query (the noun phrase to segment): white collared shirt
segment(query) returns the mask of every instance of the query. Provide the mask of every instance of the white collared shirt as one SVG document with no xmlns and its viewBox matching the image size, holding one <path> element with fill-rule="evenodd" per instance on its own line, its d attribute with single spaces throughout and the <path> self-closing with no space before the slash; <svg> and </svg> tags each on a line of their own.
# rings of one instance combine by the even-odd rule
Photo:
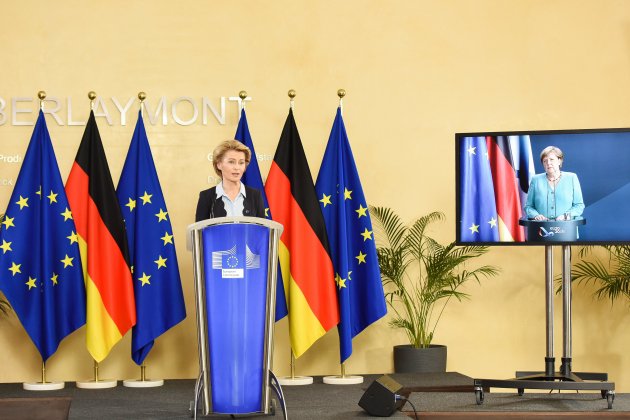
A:
<svg viewBox="0 0 630 420">
<path fill-rule="evenodd" d="M 243 183 L 240 184 L 240 190 L 233 202 L 228 196 L 227 196 L 221 182 L 216 185 L 216 196 L 217 198 L 221 197 L 228 217 L 243 216 L 244 204 L 244 200 L 246 196 L 246 192 L 245 187 Z"/>
</svg>

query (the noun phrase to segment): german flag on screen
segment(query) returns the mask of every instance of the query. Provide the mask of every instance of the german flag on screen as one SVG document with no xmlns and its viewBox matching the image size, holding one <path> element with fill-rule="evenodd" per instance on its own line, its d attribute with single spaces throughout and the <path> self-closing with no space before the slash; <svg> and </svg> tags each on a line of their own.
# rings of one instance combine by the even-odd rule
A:
<svg viewBox="0 0 630 420">
<path fill-rule="evenodd" d="M 518 181 L 515 171 L 508 138 L 505 136 L 487 136 L 486 139 L 488 154 L 491 170 L 496 201 L 496 207 L 498 216 L 499 234 L 500 241 L 505 242 L 521 242 L 525 240 L 524 228 L 517 223 L 522 215 Z"/>
<path fill-rule="evenodd" d="M 123 219 L 93 112 L 91 112 L 77 155 L 66 184 L 66 192 L 77 230 L 75 238 L 79 243 L 83 266 L 87 297 L 87 349 L 95 361 L 100 362 L 106 357 L 111 349 L 136 322 L 134 298 L 128 251 L 128 246 Z"/>
<path fill-rule="evenodd" d="M 328 243 L 324 221 L 314 188 L 310 171 L 295 122 L 292 110 L 290 110 L 279 141 L 266 183 L 265 189 L 273 219 L 285 227 L 279 243 L 279 256 L 288 310 L 291 347 L 295 357 L 299 357 L 318 339 L 339 323 L 339 316 L 332 263 L 329 253 Z"/>
</svg>

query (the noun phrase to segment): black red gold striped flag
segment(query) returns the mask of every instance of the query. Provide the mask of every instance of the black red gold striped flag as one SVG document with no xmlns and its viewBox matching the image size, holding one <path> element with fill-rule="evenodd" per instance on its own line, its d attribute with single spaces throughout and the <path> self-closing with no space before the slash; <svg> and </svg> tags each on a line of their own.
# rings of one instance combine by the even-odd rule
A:
<svg viewBox="0 0 630 420">
<path fill-rule="evenodd" d="M 512 157 L 508 138 L 505 136 L 487 136 L 486 141 L 495 194 L 496 206 L 498 217 L 499 239 L 504 242 L 521 242 L 525 240 L 524 228 L 517 223 L 522 216 L 522 210 L 519 193 L 519 188 Z"/>
<path fill-rule="evenodd" d="M 129 261 L 128 244 L 122 215 L 93 112 L 91 112 L 77 155 L 66 184 L 66 192 L 75 222 L 80 246 L 87 296 L 87 322 L 86 337 L 88 350 L 95 361 L 100 362 L 107 356 L 112 348 L 136 322 L 134 295 Z"/>
<path fill-rule="evenodd" d="M 329 252 L 325 223 L 317 198 L 309 167 L 295 122 L 292 110 L 290 110 L 279 141 L 266 183 L 265 189 L 273 219 L 285 227 L 280 239 L 279 254 L 288 310 L 290 337 L 293 354 L 299 358 L 313 343 L 339 322 L 339 315 L 332 263 Z"/>
</svg>

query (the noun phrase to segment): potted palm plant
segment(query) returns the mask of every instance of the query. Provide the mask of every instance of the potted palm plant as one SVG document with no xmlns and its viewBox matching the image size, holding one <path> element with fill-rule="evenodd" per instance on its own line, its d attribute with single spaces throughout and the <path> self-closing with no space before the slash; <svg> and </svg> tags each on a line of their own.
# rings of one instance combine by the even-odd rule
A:
<svg viewBox="0 0 630 420">
<path fill-rule="evenodd" d="M 608 297 L 611 301 L 620 298 L 624 298 L 630 300 L 630 246 L 626 245 L 607 245 L 599 247 L 588 246 L 580 249 L 579 254 L 581 260 L 574 265 L 571 272 L 572 281 L 587 283 L 592 282 L 596 284 L 595 296 L 600 299 Z M 596 253 L 595 248 L 606 250 L 606 262 L 602 262 L 597 256 L 593 259 L 585 259 L 588 255 Z"/>
<path fill-rule="evenodd" d="M 466 268 L 469 261 L 488 252 L 488 246 L 456 246 L 454 242 L 443 245 L 428 235 L 427 228 L 431 223 L 444 220 L 444 214 L 440 212 L 432 212 L 413 221 L 410 226 L 404 224 L 399 216 L 390 208 L 370 206 L 370 213 L 374 222 L 375 236 L 377 240 L 377 252 L 386 299 L 393 312 L 393 316 L 389 323 L 391 327 L 403 329 L 407 335 L 410 344 L 394 346 L 394 367 L 396 372 L 434 372 L 446 370 L 446 346 L 432 344 L 433 336 L 446 306 L 453 298 L 460 301 L 469 296 L 460 290 L 461 286 L 471 280 L 479 281 L 483 278 L 494 276 L 499 272 L 498 268 L 487 264 L 473 269 Z"/>
</svg>

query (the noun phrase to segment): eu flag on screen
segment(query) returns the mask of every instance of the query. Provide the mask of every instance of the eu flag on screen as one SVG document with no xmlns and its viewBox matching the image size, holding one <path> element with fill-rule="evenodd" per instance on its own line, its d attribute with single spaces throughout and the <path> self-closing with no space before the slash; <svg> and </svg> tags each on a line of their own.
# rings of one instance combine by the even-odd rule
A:
<svg viewBox="0 0 630 420">
<path fill-rule="evenodd" d="M 461 143 L 459 153 L 460 161 L 461 211 L 460 229 L 462 242 L 468 242 L 499 241 L 498 220 L 492 176 L 485 137 L 465 137 Z"/>
<path fill-rule="evenodd" d="M 40 112 L 1 226 L 0 237 L 0 288 L 13 307 L 19 319 L 45 361 L 56 351 L 62 339 L 86 323 L 86 300 L 78 237 L 43 113 Z"/>
<path fill-rule="evenodd" d="M 340 342 L 340 358 L 342 363 L 352 354 L 352 339 L 368 326 L 386 314 L 386 306 L 370 216 L 341 114 L 341 108 L 338 108 L 315 187 L 325 221 L 335 275 L 340 315 L 338 330 Z"/>
<path fill-rule="evenodd" d="M 185 307 L 171 223 L 153 159 L 141 113 L 139 112 L 136 126 L 116 192 L 125 222 L 128 239 L 136 308 L 136 324 L 132 330 L 132 359 L 140 366 L 154 345 L 155 339 L 186 317 Z"/>
<path fill-rule="evenodd" d="M 251 152 L 251 160 L 242 178 L 242 182 L 248 186 L 260 190 L 262 194 L 265 210 L 266 217 L 271 220 L 272 217 L 263 184 L 258 162 L 250 133 L 246 116 L 245 110 L 243 107 L 235 136 L 235 139 L 241 142 L 249 148 Z M 280 268 L 277 269 L 277 288 L 276 299 L 275 320 L 277 321 L 285 317 L 288 313 L 284 290 L 282 274 Z"/>
</svg>

